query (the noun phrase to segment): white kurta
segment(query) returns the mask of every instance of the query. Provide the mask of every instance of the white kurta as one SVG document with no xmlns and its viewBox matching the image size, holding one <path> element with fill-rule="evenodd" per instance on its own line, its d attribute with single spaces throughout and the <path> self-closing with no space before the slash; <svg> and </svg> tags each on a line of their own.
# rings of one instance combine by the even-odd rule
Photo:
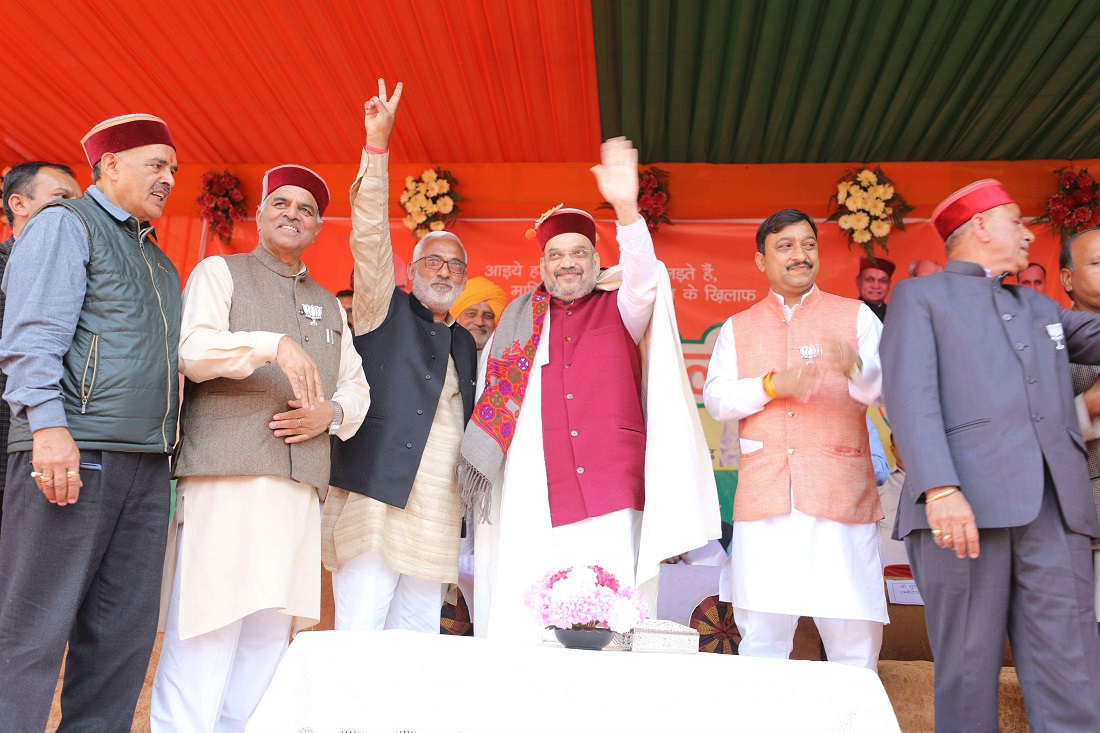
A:
<svg viewBox="0 0 1100 733">
<path fill-rule="evenodd" d="M 167 584 L 171 584 L 173 572 L 182 572 L 179 623 L 181 640 L 217 629 L 260 609 L 275 608 L 295 618 L 296 629 L 312 625 L 320 619 L 320 513 L 317 493 L 314 488 L 281 476 L 203 477 L 181 478 L 177 487 L 177 522 L 186 523 L 176 564 L 166 567 Z M 241 379 L 276 359 L 281 334 L 265 332 L 229 332 L 229 314 L 233 293 L 233 280 L 223 257 L 203 259 L 191 274 L 184 294 L 179 360 L 181 373 L 196 383 L 219 377 Z M 357 432 L 369 405 L 369 389 L 342 310 L 343 325 L 338 382 L 332 399 L 340 404 L 345 418 L 336 435 L 343 440 Z M 232 450 L 232 436 L 225 436 L 227 450 Z M 313 439 L 328 440 L 324 433 Z"/>
<path fill-rule="evenodd" d="M 842 523 L 807 515 L 792 507 L 791 514 L 760 520 L 734 522 L 727 573 L 723 573 L 722 598 L 728 597 L 735 607 L 785 615 L 868 620 L 888 623 L 883 585 L 877 522 L 861 523 Z M 763 390 L 761 375 L 739 376 L 733 320 L 724 323 L 713 352 L 704 389 L 704 401 L 711 416 L 722 422 L 737 421 L 762 410 L 770 400 Z M 866 305 L 860 305 L 857 318 L 857 348 L 864 365 L 859 380 L 849 383 L 849 393 L 854 400 L 870 405 L 881 402 L 881 367 L 877 351 L 882 325 Z M 762 448 L 758 441 L 739 440 L 742 454 Z M 771 293 L 783 306 L 788 322 L 794 309 L 786 306 L 781 296 Z"/>
<path fill-rule="evenodd" d="M 656 612 L 656 580 L 661 560 L 701 546 L 721 533 L 715 479 L 682 359 L 667 274 L 652 253 L 652 242 L 643 221 L 618 230 L 624 276 L 617 300 L 624 323 L 642 348 L 647 432 L 645 512 L 625 510 L 552 529 L 548 498 L 541 411 L 541 367 L 549 361 L 549 338 L 540 338 L 514 436 L 499 475 L 494 477 L 490 523 L 477 526 L 475 536 L 474 630 L 476 635 L 531 640 L 541 640 L 541 627 L 523 603 L 523 593 L 549 570 L 569 565 L 601 563 L 621 580 L 639 586 Z M 544 328 L 552 328 L 548 313 Z M 615 267 L 606 276 L 616 277 Z"/>
</svg>

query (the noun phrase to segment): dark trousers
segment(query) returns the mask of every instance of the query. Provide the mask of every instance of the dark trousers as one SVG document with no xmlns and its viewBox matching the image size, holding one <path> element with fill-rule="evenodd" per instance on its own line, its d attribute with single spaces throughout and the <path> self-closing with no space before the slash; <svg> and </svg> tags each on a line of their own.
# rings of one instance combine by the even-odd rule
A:
<svg viewBox="0 0 1100 733">
<path fill-rule="evenodd" d="M 45 729 L 66 643 L 69 647 L 61 701 L 63 718 L 58 732 L 117 733 L 130 730 L 154 643 L 158 616 L 159 590 L 169 515 L 168 457 L 161 454 L 82 450 L 81 462 L 102 465 L 102 472 L 81 468 L 83 485 L 78 502 L 61 508 L 48 502 L 31 478 L 31 455 L 25 451 L 10 454 L 0 541 L 0 730 L 33 733 Z"/>
<path fill-rule="evenodd" d="M 980 556 L 975 560 L 957 558 L 954 552 L 937 547 L 928 530 L 913 531 L 905 540 L 914 576 L 925 603 L 926 621 L 935 663 L 935 727 L 937 733 L 999 731 L 999 679 L 1006 633 L 1009 638 L 1032 733 L 1097 733 L 1100 729 L 1100 641 L 1095 616 L 1090 538 L 1066 529 L 1050 479 L 1037 518 L 1023 527 L 980 530 Z"/>
</svg>

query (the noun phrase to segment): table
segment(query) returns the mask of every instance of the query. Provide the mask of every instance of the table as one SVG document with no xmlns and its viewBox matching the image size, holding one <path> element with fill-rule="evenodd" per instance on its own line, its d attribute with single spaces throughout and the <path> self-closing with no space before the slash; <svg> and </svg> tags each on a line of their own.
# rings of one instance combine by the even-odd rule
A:
<svg viewBox="0 0 1100 733">
<path fill-rule="evenodd" d="M 307 632 L 297 635 L 247 728 L 248 733 L 413 733 L 623 732 L 671 731 L 677 733 L 733 731 L 740 733 L 901 733 L 896 718 L 878 676 L 867 670 L 822 662 L 758 659 L 712 654 L 678 655 L 609 651 L 595 652 L 467 637 L 441 636 L 394 630 L 374 632 Z"/>
</svg>

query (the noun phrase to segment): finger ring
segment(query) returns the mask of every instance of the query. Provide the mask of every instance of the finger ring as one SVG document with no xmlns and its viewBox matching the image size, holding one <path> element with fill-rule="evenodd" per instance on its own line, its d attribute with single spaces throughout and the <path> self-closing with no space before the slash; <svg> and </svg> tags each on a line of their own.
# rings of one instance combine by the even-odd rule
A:
<svg viewBox="0 0 1100 733">
<path fill-rule="evenodd" d="M 304 382 L 305 380 L 306 379 L 304 375 L 300 375 L 299 374 L 298 379 L 300 382 Z"/>
<path fill-rule="evenodd" d="M 298 426 L 300 429 L 303 425 L 302 420 L 301 418 L 298 418 Z"/>
<path fill-rule="evenodd" d="M 952 535 L 950 534 L 946 534 L 941 537 L 945 541 L 950 541 L 952 537 Z"/>
<path fill-rule="evenodd" d="M 37 471 L 32 471 L 30 474 L 31 477 L 37 479 L 42 477 L 43 475 L 41 472 Z"/>
<path fill-rule="evenodd" d="M 66 472 L 66 476 L 70 478 L 74 477 L 78 475 L 78 471 L 69 470 Z"/>
<path fill-rule="evenodd" d="M 934 537 L 938 537 L 942 532 L 942 530 L 937 529 L 933 529 L 932 528 L 931 533 Z"/>
</svg>

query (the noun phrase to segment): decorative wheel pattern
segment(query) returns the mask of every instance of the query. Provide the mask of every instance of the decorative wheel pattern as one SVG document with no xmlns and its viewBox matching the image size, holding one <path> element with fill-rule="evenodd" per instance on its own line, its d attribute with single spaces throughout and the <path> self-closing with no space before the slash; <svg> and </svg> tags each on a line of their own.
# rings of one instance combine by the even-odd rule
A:
<svg viewBox="0 0 1100 733">
<path fill-rule="evenodd" d="M 716 595 L 705 599 L 697 606 L 690 619 L 690 626 L 698 631 L 700 635 L 699 648 L 701 652 L 736 654 L 741 637 L 734 620 L 733 608 L 731 604 L 720 601 Z"/>
</svg>

